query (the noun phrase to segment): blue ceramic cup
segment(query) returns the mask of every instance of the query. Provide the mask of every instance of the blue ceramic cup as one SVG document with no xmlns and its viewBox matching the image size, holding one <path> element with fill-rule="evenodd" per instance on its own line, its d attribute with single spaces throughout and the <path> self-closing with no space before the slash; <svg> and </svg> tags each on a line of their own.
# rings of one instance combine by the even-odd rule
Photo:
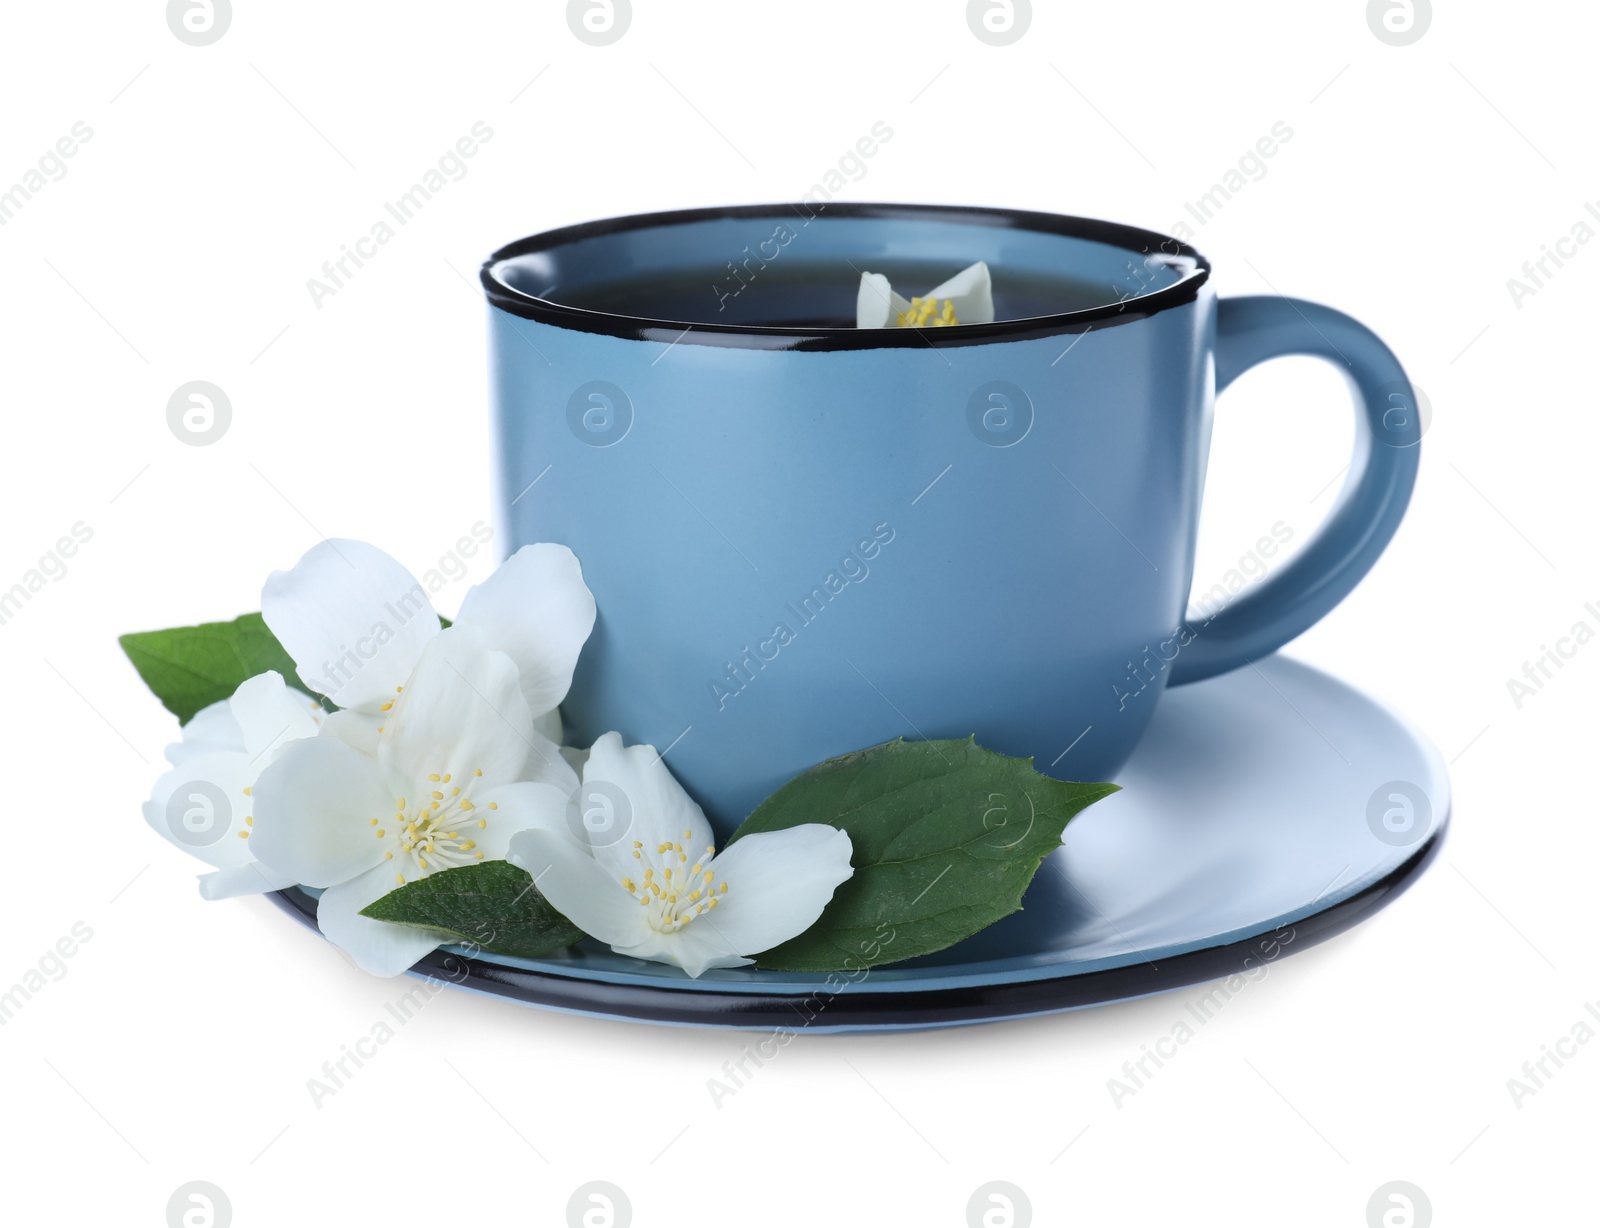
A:
<svg viewBox="0 0 1600 1228">
<path fill-rule="evenodd" d="M 561 541 L 578 554 L 600 612 L 564 709 L 571 741 L 582 746 L 609 729 L 659 748 L 723 834 L 785 780 L 825 758 L 893 739 L 968 737 L 1066 779 L 1108 779 L 1131 754 L 1164 688 L 1245 666 L 1306 630 L 1354 587 L 1396 531 L 1415 481 L 1421 432 L 1413 392 L 1398 361 L 1372 332 L 1334 309 L 1280 297 L 1215 298 L 1206 260 L 1182 242 L 1136 228 L 1038 212 L 896 205 L 775 205 L 639 215 L 556 230 L 510 244 L 485 263 L 497 442 L 497 507 L 508 544 Z M 1295 557 L 1219 612 L 1187 613 L 1214 395 L 1251 366 L 1284 354 L 1316 355 L 1348 375 L 1358 412 L 1354 460 L 1335 511 Z M 909 298 L 979 259 L 993 271 L 996 323 L 862 331 L 852 326 L 860 272 L 884 273 Z"/>
</svg>

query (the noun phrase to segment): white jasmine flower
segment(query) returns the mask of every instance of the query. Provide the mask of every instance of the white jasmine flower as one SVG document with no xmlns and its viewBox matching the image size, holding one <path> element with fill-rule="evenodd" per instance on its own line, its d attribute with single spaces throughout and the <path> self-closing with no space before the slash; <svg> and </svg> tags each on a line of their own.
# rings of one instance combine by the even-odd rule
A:
<svg viewBox="0 0 1600 1228">
<path fill-rule="evenodd" d="M 291 742 L 316 735 L 324 717 L 321 707 L 309 696 L 287 686 L 277 672 L 267 672 L 242 682 L 232 697 L 199 710 L 182 729 L 182 741 L 168 746 L 166 754 L 174 768 L 159 778 L 142 810 L 149 824 L 170 841 L 215 868 L 199 877 L 201 896 L 212 900 L 292 886 L 294 879 L 261 863 L 254 855 L 252 786 L 280 749 Z"/>
<path fill-rule="evenodd" d="M 371 749 L 330 731 L 287 745 L 254 785 L 254 830 L 249 840 L 259 857 L 297 882 L 323 890 L 317 916 L 320 930 L 370 973 L 396 976 L 439 945 L 458 940 L 442 931 L 382 922 L 359 915 L 362 909 L 397 887 L 443 869 L 503 858 L 512 835 L 562 810 L 579 780 L 556 746 L 533 729 L 526 685 L 511 654 L 489 647 L 488 636 L 464 617 L 458 625 L 423 638 L 414 669 L 398 685 Z M 364 671 L 347 684 L 371 690 Z"/>
<path fill-rule="evenodd" d="M 986 264 L 980 260 L 929 291 L 926 296 L 907 299 L 893 290 L 886 275 L 864 272 L 858 289 L 857 324 L 858 328 L 933 327 L 994 322 L 994 313 L 990 273 Z"/>
<path fill-rule="evenodd" d="M 576 814 L 554 813 L 511 838 L 508 860 L 531 873 L 544 897 L 576 926 L 624 955 L 675 964 L 695 978 L 708 969 L 749 965 L 750 957 L 800 934 L 817 920 L 838 885 L 851 876 L 849 835 L 825 824 L 808 824 L 776 832 L 751 834 L 716 853 L 707 819 L 649 745 L 624 747 L 620 735 L 609 732 L 596 742 L 584 764 Z M 606 822 L 594 823 L 585 807 L 604 801 Z"/>
<path fill-rule="evenodd" d="M 440 633 L 440 622 L 421 584 L 393 557 L 364 542 L 336 539 L 317 544 L 290 570 L 272 573 L 262 592 L 262 615 L 294 661 L 300 678 L 309 689 L 328 696 L 336 706 L 368 717 L 375 732 L 431 640 Z M 562 740 L 557 707 L 568 691 L 578 656 L 593 627 L 596 606 L 573 553 L 565 546 L 541 542 L 521 548 L 464 597 L 456 623 L 478 629 L 488 647 L 506 653 L 515 664 L 523 696 L 538 730 L 554 742 Z"/>
</svg>

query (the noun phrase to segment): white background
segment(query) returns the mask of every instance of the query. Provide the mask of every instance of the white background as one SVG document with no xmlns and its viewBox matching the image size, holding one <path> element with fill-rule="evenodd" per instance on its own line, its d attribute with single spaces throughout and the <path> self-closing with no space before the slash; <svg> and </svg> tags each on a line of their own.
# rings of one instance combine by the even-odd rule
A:
<svg viewBox="0 0 1600 1228">
<path fill-rule="evenodd" d="M 230 30 L 210 47 L 187 46 L 169 31 L 159 2 L 7 6 L 0 42 L 0 190 L 82 120 L 94 135 L 0 230 L 6 450 L 0 589 L 15 583 L 80 520 L 93 538 L 0 632 L 8 770 L 0 986 L 21 977 L 78 921 L 94 936 L 0 1031 L 7 1115 L 5 1218 L 14 1223 L 161 1224 L 173 1189 L 201 1178 L 226 1190 L 238 1224 L 445 1223 L 560 1224 L 572 1189 L 598 1177 L 626 1189 L 638 1224 L 963 1223 L 968 1195 L 992 1178 L 1021 1186 L 1041 1223 L 1362 1225 L 1377 1186 L 1401 1178 L 1427 1191 L 1437 1224 L 1555 1223 L 1591 1217 L 1600 1045 L 1591 1044 L 1518 1108 L 1506 1084 L 1600 997 L 1594 954 L 1594 702 L 1600 647 L 1586 647 L 1519 709 L 1506 684 L 1600 599 L 1590 526 L 1595 446 L 1593 243 L 1518 306 L 1505 284 L 1600 197 L 1587 82 L 1600 19 L 1588 6 L 1441 5 L 1420 41 L 1394 48 L 1370 32 L 1363 3 L 1038 3 L 1026 36 L 1000 49 L 973 36 L 959 0 L 715 4 L 640 0 L 620 42 L 592 48 L 568 31 L 562 4 L 236 2 Z M 1175 1022 L 1191 992 L 1058 1017 L 912 1036 L 801 1039 L 718 1109 L 705 1086 L 749 1037 L 575 1019 L 457 993 L 440 996 L 320 1109 L 305 1085 L 408 986 L 369 979 L 262 899 L 202 905 L 189 860 L 151 834 L 138 813 L 175 727 L 120 655 L 115 635 L 253 610 L 262 578 L 327 533 L 375 540 L 421 572 L 491 510 L 480 258 L 503 241 L 551 226 L 637 210 L 797 198 L 881 119 L 895 134 L 840 199 L 986 203 L 1105 217 L 1166 230 L 1280 119 L 1294 137 L 1196 236 L 1223 293 L 1285 293 L 1330 303 L 1366 321 L 1399 353 L 1435 410 L 1410 517 L 1362 588 L 1289 651 L 1395 703 L 1451 760 L 1457 807 L 1444 855 L 1409 895 L 1353 933 L 1282 963 L 1120 1108 L 1106 1082 Z M 1292 360 L 1252 373 L 1221 400 L 1197 580 L 1210 584 L 1280 518 L 1303 540 L 1332 500 L 1351 435 L 1343 386 L 1332 371 Z M 468 170 L 320 309 L 305 286 L 478 120 L 494 131 Z M 196 378 L 226 389 L 234 421 L 215 445 L 188 447 L 167 429 L 167 396 Z M 439 600 L 447 613 L 492 564 L 483 555 Z"/>
</svg>

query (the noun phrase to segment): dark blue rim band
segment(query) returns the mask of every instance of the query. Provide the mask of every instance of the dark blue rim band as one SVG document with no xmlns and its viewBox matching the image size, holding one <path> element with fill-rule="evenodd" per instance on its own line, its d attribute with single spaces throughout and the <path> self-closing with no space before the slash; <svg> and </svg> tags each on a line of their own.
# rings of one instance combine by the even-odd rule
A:
<svg viewBox="0 0 1600 1228">
<path fill-rule="evenodd" d="M 1160 233 L 1106 221 L 1039 212 L 969 206 L 934 206 L 903 204 L 832 204 L 817 206 L 781 203 L 638 214 L 575 225 L 525 237 L 498 250 L 484 264 L 479 278 L 491 305 L 509 313 L 552 326 L 631 339 L 748 348 L 813 351 L 956 346 L 1069 334 L 1144 319 L 1158 312 L 1194 301 L 1210 273 L 1210 263 L 1190 246 Z M 580 308 L 537 297 L 508 285 L 499 271 L 502 263 L 585 239 L 633 230 L 724 219 L 755 218 L 809 221 L 817 216 L 946 222 L 977 226 L 1020 229 L 1081 239 L 1119 248 L 1139 257 L 1163 262 L 1180 274 L 1174 283 L 1134 298 L 1070 312 L 982 324 L 923 329 L 858 329 L 851 327 L 779 327 L 698 323 L 648 318 Z"/>
<path fill-rule="evenodd" d="M 856 1030 L 924 1028 L 1049 1013 L 1130 999 L 1256 970 L 1265 962 L 1262 943 L 1271 941 L 1282 927 L 1272 927 L 1242 939 L 1161 959 L 1159 966 L 1143 960 L 1118 967 L 1046 979 L 923 989 L 826 991 L 778 992 L 700 988 L 664 977 L 661 986 L 619 983 L 524 969 L 438 950 L 418 962 L 413 971 L 433 979 L 548 1008 L 650 1022 L 770 1030 Z M 1414 882 L 1438 854 L 1448 823 L 1443 820 L 1406 860 L 1381 879 L 1356 894 L 1292 923 L 1295 937 L 1284 953 L 1297 953 L 1337 935 L 1381 910 Z M 315 930 L 316 900 L 293 887 L 272 896 L 283 909 Z"/>
</svg>

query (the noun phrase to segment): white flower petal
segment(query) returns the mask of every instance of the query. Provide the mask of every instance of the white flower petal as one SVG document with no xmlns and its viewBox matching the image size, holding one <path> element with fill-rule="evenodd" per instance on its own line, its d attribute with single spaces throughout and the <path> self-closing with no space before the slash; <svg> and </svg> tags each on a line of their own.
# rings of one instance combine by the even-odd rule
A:
<svg viewBox="0 0 1600 1228">
<path fill-rule="evenodd" d="M 185 758 L 181 764 L 159 777 L 143 810 L 147 822 L 169 842 L 216 868 L 240 867 L 254 859 L 250 839 L 239 834 L 250 830 L 245 821 L 251 812 L 253 799 L 243 791 L 252 784 L 254 773 L 245 754 L 237 751 L 212 751 Z"/>
<path fill-rule="evenodd" d="M 709 919 L 727 948 L 744 955 L 756 955 L 802 933 L 816 922 L 838 886 L 852 876 L 850 839 L 845 832 L 824 824 L 810 824 L 744 836 L 719 853 L 708 867 L 730 890 L 718 898 L 718 907 L 697 918 L 686 930 L 692 930 Z"/>
<path fill-rule="evenodd" d="M 395 796 L 384 787 L 377 761 L 338 738 L 321 736 L 290 743 L 258 777 L 253 789 L 255 823 L 249 842 L 259 860 L 309 886 L 327 887 L 350 880 L 379 862 L 383 851 L 370 831 L 369 818 L 388 818 L 395 810 Z"/>
<path fill-rule="evenodd" d="M 481 771 L 483 788 L 522 779 L 529 760 L 561 758 L 541 746 L 519 685 L 518 670 L 508 654 L 488 649 L 478 630 L 460 624 L 443 631 L 429 644 L 386 718 L 377 755 L 392 792 L 401 797 L 431 774 L 449 773 L 465 778 Z"/>
<path fill-rule="evenodd" d="M 555 709 L 568 692 L 579 653 L 592 631 L 596 614 L 595 600 L 583 581 L 580 563 L 568 547 L 550 543 L 524 545 L 485 581 L 467 591 L 456 622 L 480 631 L 489 647 L 507 653 L 516 664 L 530 714 L 540 716 Z M 559 725 L 553 740 L 559 740 Z"/>
<path fill-rule="evenodd" d="M 517 779 L 551 785 L 563 790 L 567 797 L 571 797 L 579 787 L 581 767 L 576 768 L 561 748 L 536 732 L 530 736 L 527 760 Z"/>
<path fill-rule="evenodd" d="M 540 827 L 525 829 L 511 838 L 507 860 L 530 873 L 540 891 L 555 909 L 588 935 L 617 948 L 638 944 L 653 933 L 639 903 L 623 889 L 618 879 L 610 877 L 589 852 L 572 837 Z"/>
<path fill-rule="evenodd" d="M 590 751 L 586 748 L 582 749 L 565 746 L 560 746 L 560 753 L 569 766 L 580 776 L 586 766 Z"/>
<path fill-rule="evenodd" d="M 986 263 L 981 261 L 967 267 L 928 292 L 927 297 L 952 300 L 957 321 L 961 325 L 993 322 L 995 318 L 990 273 Z"/>
<path fill-rule="evenodd" d="M 470 824 L 459 829 L 475 842 L 484 860 L 504 860 L 510 841 L 519 832 L 533 828 L 539 828 L 560 834 L 565 832 L 570 791 L 548 784 L 524 782 L 500 786 L 475 794 L 475 808 L 471 813 L 485 826 L 474 829 Z"/>
<path fill-rule="evenodd" d="M 172 765 L 178 766 L 186 759 L 199 755 L 221 751 L 242 751 L 244 747 L 241 731 L 233 717 L 229 700 L 221 700 L 198 711 L 182 728 L 182 740 L 166 746 L 165 756 Z"/>
<path fill-rule="evenodd" d="M 251 860 L 245 864 L 226 869 L 219 869 L 200 876 L 199 882 L 201 898 L 212 901 L 279 890 L 297 884 L 293 876 L 275 872 L 257 861 Z"/>
<path fill-rule="evenodd" d="M 536 714 L 533 722 L 535 730 L 545 738 L 559 746 L 562 742 L 564 737 L 564 729 L 562 719 L 558 708 L 554 708 L 542 714 Z"/>
<path fill-rule="evenodd" d="M 274 671 L 268 671 L 246 680 L 239 685 L 229 702 L 231 713 L 242 735 L 245 754 L 258 770 L 270 763 L 278 750 L 289 741 L 315 736 L 318 731 L 320 709 L 308 695 L 287 686 L 281 675 Z"/>
<path fill-rule="evenodd" d="M 325 541 L 312 548 L 291 570 L 271 573 L 261 597 L 263 618 L 296 663 L 298 675 L 308 688 L 327 695 L 341 708 L 371 707 L 388 700 L 413 670 L 426 643 L 440 630 L 438 619 L 420 583 L 395 559 L 367 543 L 342 539 Z"/>
<path fill-rule="evenodd" d="M 378 976 L 397 976 L 407 971 L 420 959 L 441 945 L 456 941 L 455 936 L 440 930 L 380 921 L 360 915 L 361 910 L 397 887 L 388 865 L 381 865 L 353 879 L 328 888 L 321 896 L 318 905 L 318 925 L 324 935 L 347 953 L 365 971 Z"/>
<path fill-rule="evenodd" d="M 637 958 L 669 963 L 678 966 L 692 978 L 697 978 L 709 969 L 747 966 L 755 961 L 735 953 L 714 925 L 705 924 L 716 919 L 714 913 L 708 911 L 678 933 L 669 935 L 652 932 L 648 940 L 629 948 L 616 947 L 617 953 Z"/>
<path fill-rule="evenodd" d="M 699 858 L 714 837 L 702 810 L 684 790 L 654 748 L 648 745 L 624 747 L 620 735 L 611 731 L 596 741 L 590 751 L 576 802 L 582 814 L 596 808 L 614 816 L 619 827 L 603 826 L 603 838 L 591 841 L 594 856 L 608 872 L 619 878 L 632 872 L 632 842 L 637 840 L 652 851 L 659 843 L 681 843 L 691 862 Z"/>
<path fill-rule="evenodd" d="M 857 305 L 857 328 L 885 328 L 894 326 L 899 313 L 909 309 L 910 302 L 893 291 L 887 277 L 882 274 L 863 272 L 858 288 Z"/>
<path fill-rule="evenodd" d="M 341 709 L 322 718 L 319 730 L 319 736 L 338 738 L 363 753 L 375 757 L 378 751 L 381 730 L 387 715 L 383 713 L 371 714 L 350 709 Z"/>
</svg>

